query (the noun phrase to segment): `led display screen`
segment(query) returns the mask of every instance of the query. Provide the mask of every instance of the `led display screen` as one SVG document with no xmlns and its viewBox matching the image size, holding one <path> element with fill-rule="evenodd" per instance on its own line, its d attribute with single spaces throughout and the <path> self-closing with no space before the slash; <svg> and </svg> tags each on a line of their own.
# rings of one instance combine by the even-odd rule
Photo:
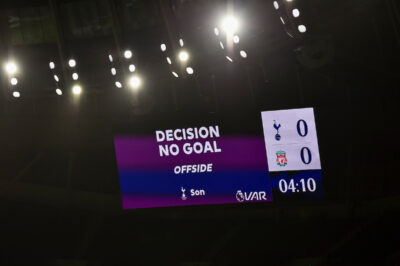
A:
<svg viewBox="0 0 400 266">
<path fill-rule="evenodd" d="M 258 135 L 226 134 L 223 127 L 217 124 L 152 130 L 152 134 L 121 134 L 114 137 L 115 148 L 122 198 L 123 209 L 212 204 L 263 202 L 273 202 L 273 192 L 282 194 L 301 193 L 320 193 L 321 171 L 314 117 L 312 108 L 299 109 L 263 112 L 258 121 L 264 132 Z"/>
</svg>

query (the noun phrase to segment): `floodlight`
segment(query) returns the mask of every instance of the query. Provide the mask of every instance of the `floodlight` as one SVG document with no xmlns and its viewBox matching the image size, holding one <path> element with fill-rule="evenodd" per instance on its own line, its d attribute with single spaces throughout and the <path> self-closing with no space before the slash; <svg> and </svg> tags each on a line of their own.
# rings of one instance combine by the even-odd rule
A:
<svg viewBox="0 0 400 266">
<path fill-rule="evenodd" d="M 182 62 L 186 62 L 189 58 L 189 54 L 185 51 L 181 51 L 179 54 L 179 60 Z"/>
<path fill-rule="evenodd" d="M 124 53 L 124 57 L 127 59 L 130 59 L 132 56 L 132 52 L 130 50 L 126 50 Z"/>
<path fill-rule="evenodd" d="M 237 18 L 236 18 L 232 16 L 226 16 L 222 21 L 222 29 L 228 34 L 234 34 L 237 30 L 239 26 L 239 22 L 238 22 Z"/>
<path fill-rule="evenodd" d="M 73 94 L 78 95 L 80 95 L 82 91 L 82 89 L 80 85 L 74 85 L 72 89 Z"/>
<path fill-rule="evenodd" d="M 189 75 L 191 75 L 195 72 L 194 71 L 192 67 L 188 67 L 187 66 L 186 71 Z"/>
<path fill-rule="evenodd" d="M 300 33 L 305 33 L 306 31 L 307 30 L 305 25 L 300 25 L 299 24 L 298 29 Z"/>
<path fill-rule="evenodd" d="M 72 68 L 76 66 L 76 61 L 74 59 L 70 59 L 68 62 L 68 65 Z"/>
<path fill-rule="evenodd" d="M 136 89 L 140 87 L 141 83 L 142 83 L 140 78 L 136 75 L 134 76 L 132 76 L 129 80 L 129 84 L 132 88 Z"/>
<path fill-rule="evenodd" d="M 14 86 L 17 85 L 18 81 L 18 79 L 14 77 L 10 79 L 11 86 L 12 85 Z"/>
<path fill-rule="evenodd" d="M 7 74 L 12 75 L 16 73 L 17 71 L 17 67 L 15 63 L 13 62 L 7 62 L 5 65 L 5 69 L 7 73 Z"/>
</svg>

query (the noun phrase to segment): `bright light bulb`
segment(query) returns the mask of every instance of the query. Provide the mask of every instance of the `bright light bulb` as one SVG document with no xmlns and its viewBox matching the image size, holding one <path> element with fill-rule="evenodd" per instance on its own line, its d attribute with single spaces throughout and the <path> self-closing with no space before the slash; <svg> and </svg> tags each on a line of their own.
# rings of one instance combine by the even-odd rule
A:
<svg viewBox="0 0 400 266">
<path fill-rule="evenodd" d="M 222 41 L 219 42 L 221 49 L 224 49 L 224 45 L 223 45 Z"/>
<path fill-rule="evenodd" d="M 160 48 L 161 46 L 161 51 L 164 51 L 162 52 L 166 51 L 166 45 L 164 44 L 165 43 L 161 44 Z"/>
<path fill-rule="evenodd" d="M 233 62 L 233 60 L 228 56 L 226 56 L 227 60 L 231 62 Z"/>
<path fill-rule="evenodd" d="M 56 90 L 56 94 L 58 95 L 62 95 L 62 90 L 58 88 Z"/>
<path fill-rule="evenodd" d="M 282 17 L 280 17 L 280 19 L 282 23 L 282 24 L 286 24 L 285 23 Z"/>
<path fill-rule="evenodd" d="M 79 77 L 77 73 L 73 73 L 72 76 L 73 80 L 78 80 L 78 76 Z"/>
<path fill-rule="evenodd" d="M 217 37 L 219 34 L 219 30 L 216 26 L 214 29 L 214 32 Z"/>
<path fill-rule="evenodd" d="M 14 91 L 13 93 L 13 97 L 18 98 L 20 97 L 20 93 L 18 91 Z"/>
<path fill-rule="evenodd" d="M 113 62 L 113 58 L 111 54 L 109 54 L 108 57 L 110 62 Z"/>
<path fill-rule="evenodd" d="M 116 75 L 116 69 L 115 68 L 111 68 L 111 73 L 113 76 Z"/>
<path fill-rule="evenodd" d="M 130 72 L 134 72 L 135 70 L 136 69 L 134 64 L 130 64 L 129 66 L 129 70 Z"/>
<path fill-rule="evenodd" d="M 56 68 L 55 67 L 55 63 L 54 62 L 50 62 L 49 64 L 49 68 L 52 69 Z"/>
<path fill-rule="evenodd" d="M 298 29 L 300 33 L 305 33 L 306 31 L 307 30 L 305 25 L 300 25 L 299 24 Z"/>
<path fill-rule="evenodd" d="M 168 64 L 172 64 L 172 62 L 170 58 L 168 57 L 166 57 L 166 59 L 168 63 Z"/>
<path fill-rule="evenodd" d="M 130 86 L 135 89 L 140 87 L 141 83 L 141 79 L 137 76 L 134 76 L 130 78 L 129 81 Z"/>
<path fill-rule="evenodd" d="M 130 59 L 132 56 L 132 52 L 130 50 L 126 50 L 124 53 L 124 57 L 127 59 Z"/>
<path fill-rule="evenodd" d="M 240 39 L 238 35 L 235 35 L 233 38 L 233 42 L 237 44 L 238 42 L 239 44 Z"/>
<path fill-rule="evenodd" d="M 238 21 L 235 17 L 231 16 L 227 16 L 229 17 L 224 18 L 222 22 L 222 29 L 228 34 L 234 34 L 237 30 L 239 25 Z"/>
<path fill-rule="evenodd" d="M 13 84 L 13 86 L 17 85 L 18 81 L 18 79 L 14 77 L 12 78 L 11 78 L 10 82 L 12 86 Z"/>
<path fill-rule="evenodd" d="M 277 1 L 274 1 L 273 3 L 274 7 L 276 10 L 279 9 L 279 5 Z"/>
<path fill-rule="evenodd" d="M 173 71 L 172 70 L 172 74 L 177 78 L 179 77 L 177 73 Z"/>
<path fill-rule="evenodd" d="M 68 62 L 68 65 L 72 68 L 76 66 L 76 61 L 74 59 L 70 59 Z"/>
<path fill-rule="evenodd" d="M 182 51 L 179 53 L 179 57 L 180 61 L 185 62 L 188 60 L 189 56 L 189 55 L 186 51 Z"/>
<path fill-rule="evenodd" d="M 243 50 L 241 50 L 240 53 L 241 57 L 246 58 L 247 57 L 247 53 Z"/>
<path fill-rule="evenodd" d="M 56 82 L 59 82 L 59 79 L 57 75 L 54 75 L 54 78 Z"/>
<path fill-rule="evenodd" d="M 179 43 L 182 48 L 184 45 L 184 43 L 182 39 L 179 39 Z"/>
<path fill-rule="evenodd" d="M 122 88 L 122 84 L 118 81 L 117 82 L 116 80 L 115 85 L 117 88 Z"/>
<path fill-rule="evenodd" d="M 11 75 L 15 74 L 17 71 L 17 67 L 15 63 L 13 62 L 9 62 L 5 64 L 5 69 L 8 74 Z"/>
<path fill-rule="evenodd" d="M 80 95 L 82 91 L 82 90 L 81 86 L 77 85 L 74 85 L 72 89 L 73 94 L 78 95 Z"/>
<path fill-rule="evenodd" d="M 293 17 L 299 17 L 300 15 L 300 11 L 297 9 L 293 9 L 292 11 Z"/>
<path fill-rule="evenodd" d="M 194 72 L 193 68 L 189 67 L 188 68 L 187 66 L 186 71 L 189 75 L 192 75 Z"/>
</svg>

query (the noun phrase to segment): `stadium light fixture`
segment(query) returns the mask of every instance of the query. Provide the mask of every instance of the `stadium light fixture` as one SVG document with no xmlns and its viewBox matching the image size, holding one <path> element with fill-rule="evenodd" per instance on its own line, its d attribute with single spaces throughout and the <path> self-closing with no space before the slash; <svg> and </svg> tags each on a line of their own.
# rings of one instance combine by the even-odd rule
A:
<svg viewBox="0 0 400 266">
<path fill-rule="evenodd" d="M 124 57 L 127 59 L 130 59 L 132 56 L 132 52 L 130 50 L 126 50 L 124 53 Z"/>
<path fill-rule="evenodd" d="M 178 56 L 180 61 L 182 62 L 186 62 L 189 58 L 189 56 L 188 52 L 184 51 L 181 51 Z"/>
<path fill-rule="evenodd" d="M 76 60 L 72 59 L 71 58 L 68 62 L 68 65 L 72 68 L 76 66 Z"/>
<path fill-rule="evenodd" d="M 7 62 L 4 67 L 7 74 L 12 75 L 16 73 L 17 71 L 17 66 L 14 62 L 10 61 L 11 62 Z"/>
<path fill-rule="evenodd" d="M 73 94 L 76 95 L 80 95 L 82 93 L 82 89 L 80 85 L 74 85 L 72 89 Z"/>
<path fill-rule="evenodd" d="M 136 89 L 140 87 L 142 83 L 141 78 L 136 75 L 132 76 L 129 80 L 129 85 L 132 87 L 130 88 Z"/>
<path fill-rule="evenodd" d="M 233 16 L 226 16 L 222 21 L 221 25 L 223 30 L 228 34 L 233 34 L 238 30 L 239 24 L 238 19 Z"/>
</svg>

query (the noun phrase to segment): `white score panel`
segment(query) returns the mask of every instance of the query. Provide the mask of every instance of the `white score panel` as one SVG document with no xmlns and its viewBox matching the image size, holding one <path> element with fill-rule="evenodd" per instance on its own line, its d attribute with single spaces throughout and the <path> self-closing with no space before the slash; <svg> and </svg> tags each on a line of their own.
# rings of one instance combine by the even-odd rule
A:
<svg viewBox="0 0 400 266">
<path fill-rule="evenodd" d="M 274 172 L 296 170 L 317 170 L 321 169 L 320 159 L 313 108 L 296 109 L 271 111 L 261 112 L 269 171 Z"/>
</svg>

